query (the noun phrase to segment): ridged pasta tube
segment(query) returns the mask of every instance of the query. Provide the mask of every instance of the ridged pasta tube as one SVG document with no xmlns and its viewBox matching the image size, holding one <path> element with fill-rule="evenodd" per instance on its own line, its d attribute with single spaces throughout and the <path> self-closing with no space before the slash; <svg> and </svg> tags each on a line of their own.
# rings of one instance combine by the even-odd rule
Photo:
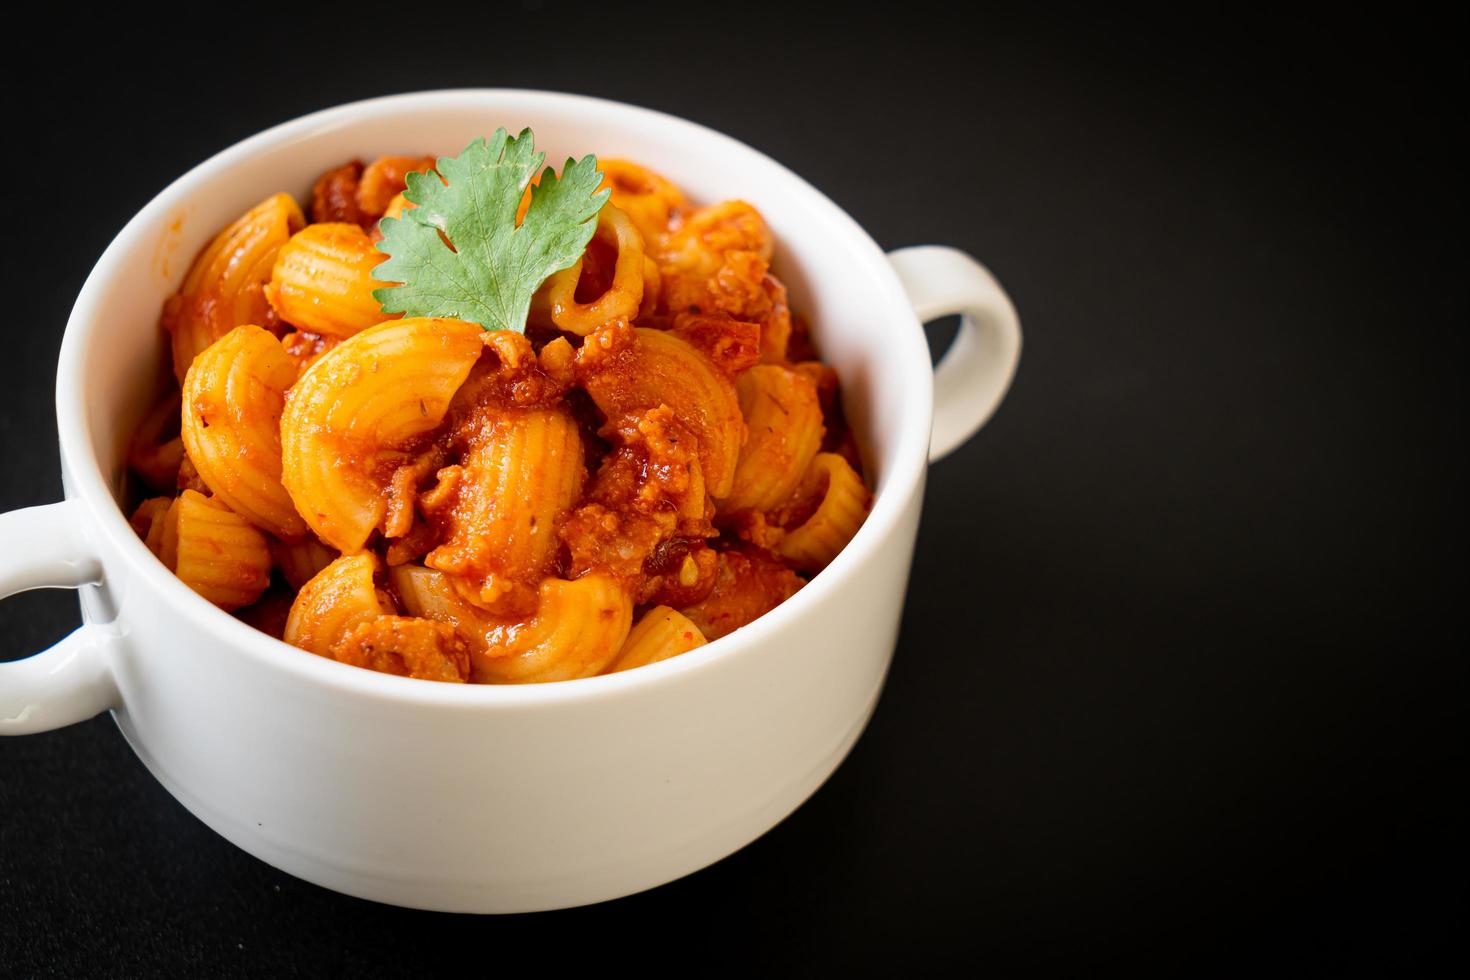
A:
<svg viewBox="0 0 1470 980">
<path fill-rule="evenodd" d="M 359 333 L 323 355 L 290 390 L 282 419 L 283 481 L 299 513 L 321 540 L 345 553 L 360 551 L 387 511 L 385 492 L 395 468 L 408 460 L 403 447 L 439 425 L 454 394 L 465 379 L 483 348 L 481 327 L 458 320 L 417 318 L 386 322 Z"/>
<path fill-rule="evenodd" d="M 338 557 L 338 553 L 321 542 L 313 535 L 308 534 L 298 540 L 293 541 L 273 540 L 269 542 L 269 549 L 275 566 L 293 589 L 299 590 L 309 581 Z"/>
<path fill-rule="evenodd" d="M 372 292 L 384 284 L 372 278 L 372 270 L 386 258 L 359 225 L 343 223 L 313 223 L 291 237 L 279 250 L 265 295 L 281 319 L 307 332 L 345 338 L 387 319 Z"/>
<path fill-rule="evenodd" d="M 511 683 L 545 682 L 591 676 L 601 672 L 620 650 L 631 627 L 632 601 L 621 583 L 604 574 L 590 574 L 574 581 L 547 579 L 542 583 L 536 613 L 529 620 L 500 627 L 488 633 L 486 655 L 474 662 L 476 678 L 488 682 Z"/>
<path fill-rule="evenodd" d="M 533 590 L 550 569 L 558 544 L 557 527 L 580 495 L 585 473 L 583 446 L 577 422 L 565 408 L 517 409 L 486 405 L 470 419 L 475 430 L 461 464 L 463 469 L 443 510 L 429 514 L 441 526 L 445 541 L 425 558 L 425 565 L 475 582 L 482 604 L 491 609 L 518 584 Z"/>
<path fill-rule="evenodd" d="M 626 590 L 614 577 L 593 573 L 572 581 L 549 578 L 541 582 L 536 611 L 528 619 L 508 620 L 492 617 L 459 596 L 446 576 L 430 568 L 399 566 L 391 570 L 391 580 L 406 609 L 414 615 L 452 624 L 470 641 L 471 680 L 484 683 L 527 683 L 571 679 L 599 674 L 620 651 L 630 630 L 633 604 Z"/>
<path fill-rule="evenodd" d="M 171 506 L 166 516 L 158 555 L 182 582 L 209 601 L 228 611 L 248 605 L 258 600 L 268 585 L 271 564 L 266 540 L 260 531 L 219 501 L 192 490 L 184 490 Z"/>
<path fill-rule="evenodd" d="M 644 328 L 632 328 L 632 343 L 609 350 L 601 347 L 602 332 L 585 342 L 578 356 L 578 371 L 590 396 L 607 418 L 643 413 L 667 404 L 680 424 L 693 433 L 699 443 L 701 469 L 708 494 L 718 501 L 730 494 L 739 455 L 747 431 L 733 383 L 699 350 L 670 332 Z M 608 331 L 609 341 L 617 342 Z"/>
<path fill-rule="evenodd" d="M 819 453 L 813 460 L 799 492 L 800 497 L 820 498 L 815 510 L 804 522 L 788 530 L 778 546 L 778 554 L 797 569 L 814 573 L 829 564 L 858 531 L 867 514 L 870 495 L 861 478 L 844 457 L 835 453 Z"/>
<path fill-rule="evenodd" d="M 173 504 L 173 497 L 154 497 L 141 502 L 130 519 L 130 524 L 149 549 L 155 556 L 159 555 L 168 516 Z"/>
<path fill-rule="evenodd" d="M 357 204 L 364 218 L 370 219 L 382 215 L 393 198 L 405 189 L 407 173 L 418 171 L 427 171 L 433 168 L 436 160 L 432 157 L 381 156 L 364 168 L 359 179 L 356 195 Z"/>
<path fill-rule="evenodd" d="M 618 672 L 664 660 L 705 645 L 707 641 L 696 625 L 682 614 L 667 606 L 659 606 L 648 611 L 632 628 L 617 657 L 607 668 L 608 673 Z"/>
<path fill-rule="evenodd" d="M 486 634 L 502 622 L 460 595 L 447 575 L 439 571 L 419 565 L 403 564 L 389 567 L 389 581 L 404 609 L 412 615 L 450 624 L 472 641 L 472 649 L 484 647 Z"/>
<path fill-rule="evenodd" d="M 629 217 L 616 207 L 608 203 L 600 212 L 594 240 L 599 240 L 617 250 L 611 282 L 601 295 L 586 302 L 578 302 L 576 292 L 585 261 L 580 257 L 571 267 L 550 275 L 533 301 L 538 315 L 549 319 L 558 329 L 583 337 L 604 324 L 620 317 L 631 319 L 638 314 L 644 295 L 644 248 L 642 236 Z"/>
<path fill-rule="evenodd" d="M 739 455 L 732 491 L 720 506 L 724 511 L 769 511 L 783 504 L 797 488 L 820 446 L 824 431 L 822 411 L 816 387 L 807 376 L 782 366 L 762 363 L 742 373 L 736 383 L 738 397 L 749 435 Z"/>
<path fill-rule="evenodd" d="M 213 494 L 254 525 L 280 538 L 299 538 L 308 530 L 281 481 L 282 465 L 280 423 L 286 391 L 296 381 L 297 367 L 274 336 L 254 324 L 236 327 L 196 357 L 187 374 L 183 389 L 182 434 L 190 462 Z"/>
<path fill-rule="evenodd" d="M 598 166 L 604 175 L 603 186 L 610 187 L 612 192 L 610 202 L 628 216 L 641 233 L 646 244 L 652 249 L 669 230 L 672 218 L 687 205 L 684 196 L 676 185 L 660 175 L 638 164 L 626 160 L 611 158 L 599 158 Z"/>
<path fill-rule="evenodd" d="M 359 626 L 390 612 L 391 608 L 384 603 L 374 583 L 374 575 L 378 568 L 378 560 L 371 552 L 342 556 L 329 564 L 302 587 L 291 607 L 283 637 L 285 642 L 328 658 L 339 641 Z"/>
<path fill-rule="evenodd" d="M 193 358 L 234 327 L 244 324 L 265 323 L 272 312 L 263 294 L 279 251 L 294 232 L 305 226 L 305 218 L 295 200 L 283 192 L 266 199 L 216 236 L 194 261 L 179 292 L 165 305 L 164 324 L 172 333 L 172 351 L 175 376 L 182 383 Z"/>
</svg>

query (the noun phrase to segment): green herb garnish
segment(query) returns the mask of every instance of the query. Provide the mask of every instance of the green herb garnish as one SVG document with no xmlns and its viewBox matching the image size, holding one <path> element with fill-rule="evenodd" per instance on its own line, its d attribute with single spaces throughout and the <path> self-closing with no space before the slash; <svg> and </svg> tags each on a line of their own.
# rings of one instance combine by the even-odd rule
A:
<svg viewBox="0 0 1470 980">
<path fill-rule="evenodd" d="M 476 139 L 459 156 L 439 158 L 436 173 L 410 172 L 404 197 L 415 206 L 398 219 L 384 218 L 380 225 L 383 237 L 376 247 L 391 257 L 373 270 L 375 280 L 398 284 L 373 291 L 384 313 L 400 313 L 413 317 L 451 317 L 479 324 L 486 329 L 524 331 L 531 297 L 546 278 L 579 260 L 595 231 L 597 215 L 611 192 L 597 190 L 603 180 L 594 155 L 567 161 L 559 178 L 549 167 L 533 190 L 531 203 L 519 228 L 516 224 L 517 209 L 527 186 L 544 161 L 529 127 L 513 138 L 502 127 L 489 139 Z"/>
</svg>

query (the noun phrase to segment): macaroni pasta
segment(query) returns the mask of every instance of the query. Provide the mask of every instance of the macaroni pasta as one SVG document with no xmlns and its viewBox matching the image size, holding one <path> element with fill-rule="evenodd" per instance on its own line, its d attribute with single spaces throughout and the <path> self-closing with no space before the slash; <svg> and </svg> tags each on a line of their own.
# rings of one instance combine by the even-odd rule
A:
<svg viewBox="0 0 1470 980">
<path fill-rule="evenodd" d="M 206 245 L 162 313 L 179 387 L 164 393 L 136 432 L 127 458 L 143 486 L 131 524 L 157 558 L 201 597 L 311 654 L 382 673 L 454 683 L 541 683 L 625 671 L 682 655 L 738 629 L 793 595 L 856 535 L 872 501 L 840 409 L 835 374 L 819 362 L 771 264 L 777 245 L 759 210 L 738 199 L 699 207 L 669 180 L 631 161 L 601 160 L 602 184 L 611 192 L 576 263 L 547 277 L 533 296 L 525 334 L 455 319 L 384 315 L 380 218 L 405 215 L 407 176 L 445 167 L 429 157 L 386 156 L 367 163 L 352 161 L 321 175 L 303 209 L 285 192 L 258 203 Z M 509 188 L 522 195 L 517 224 L 536 202 L 524 184 Z M 454 186 L 415 176 L 415 188 Z"/>
</svg>

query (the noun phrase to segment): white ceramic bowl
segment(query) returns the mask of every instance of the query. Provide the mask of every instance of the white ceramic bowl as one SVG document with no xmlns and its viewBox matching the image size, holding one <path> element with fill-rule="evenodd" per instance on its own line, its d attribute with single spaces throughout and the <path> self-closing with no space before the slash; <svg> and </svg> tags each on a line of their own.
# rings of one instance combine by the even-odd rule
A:
<svg viewBox="0 0 1470 980">
<path fill-rule="evenodd" d="M 971 436 L 1003 397 L 1019 355 L 1020 331 L 1010 302 L 984 269 L 955 249 L 922 246 L 887 255 L 831 201 L 780 165 L 733 139 L 674 117 L 593 98 L 514 90 L 462 90 L 382 98 L 324 111 L 271 129 L 213 157 L 170 185 L 128 223 L 97 263 L 75 304 L 60 355 L 56 398 L 66 501 L 0 515 L 0 597 L 34 587 L 80 587 L 84 625 L 50 650 L 0 667 L 0 734 L 23 734 L 67 725 L 108 709 L 146 767 L 195 815 L 234 843 L 280 869 L 341 892 L 405 906 L 454 911 L 517 912 L 592 903 L 650 888 L 708 865 L 764 833 L 814 792 L 846 755 L 874 709 L 894 647 L 928 463 Z M 795 597 L 758 621 L 684 656 L 623 674 L 516 687 L 444 685 L 373 673 L 307 654 L 247 627 L 188 590 L 138 540 L 119 505 L 128 436 L 164 382 L 159 310 L 208 236 L 267 194 L 283 189 L 304 196 L 314 176 L 346 159 L 396 152 L 451 154 L 500 125 L 532 128 L 551 162 L 588 152 L 633 158 L 671 177 L 697 202 L 742 197 L 762 210 L 778 240 L 777 268 L 844 383 L 846 406 L 877 486 L 873 513 L 846 550 Z M 919 321 L 951 313 L 966 314 L 961 334 L 935 375 Z"/>
</svg>

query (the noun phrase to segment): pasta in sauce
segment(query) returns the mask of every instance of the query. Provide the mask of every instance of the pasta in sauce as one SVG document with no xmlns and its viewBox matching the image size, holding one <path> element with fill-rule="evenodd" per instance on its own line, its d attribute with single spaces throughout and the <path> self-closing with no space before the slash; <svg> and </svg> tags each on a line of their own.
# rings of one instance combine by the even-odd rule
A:
<svg viewBox="0 0 1470 980">
<path fill-rule="evenodd" d="M 871 498 L 838 398 L 836 373 L 821 363 L 770 264 L 775 245 L 761 213 L 741 200 L 696 207 L 672 182 L 630 161 L 604 160 L 599 165 L 611 193 L 580 260 L 546 279 L 532 300 L 524 334 L 446 318 L 386 316 L 373 296 L 381 217 L 404 214 L 407 174 L 433 172 L 433 157 L 385 156 L 366 165 L 351 161 L 320 176 L 303 211 L 289 194 L 275 194 L 248 211 L 205 246 L 163 314 L 177 381 L 137 431 L 128 460 L 137 479 L 153 491 L 138 502 L 131 523 L 150 549 L 193 590 L 246 622 L 308 652 L 372 670 L 448 682 L 519 683 L 568 679 L 631 669 L 677 656 L 742 627 L 790 597 L 836 556 L 865 519 Z"/>
</svg>

